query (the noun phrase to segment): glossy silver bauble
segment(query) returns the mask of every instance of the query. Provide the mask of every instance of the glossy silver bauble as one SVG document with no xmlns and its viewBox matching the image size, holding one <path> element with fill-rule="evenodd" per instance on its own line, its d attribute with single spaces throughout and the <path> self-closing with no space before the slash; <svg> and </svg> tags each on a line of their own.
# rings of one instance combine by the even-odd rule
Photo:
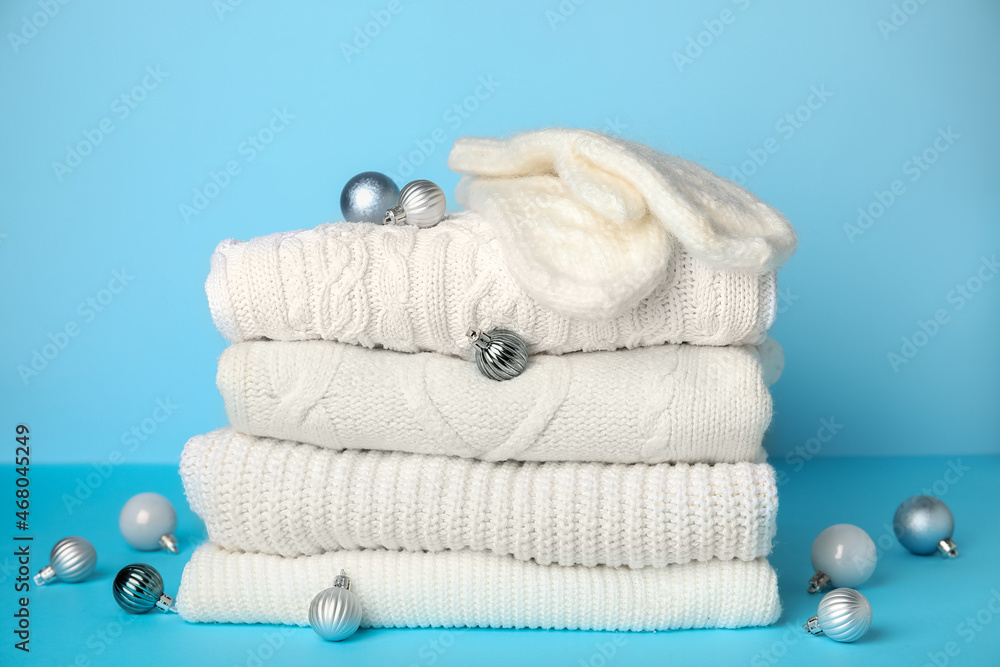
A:
<svg viewBox="0 0 1000 667">
<path fill-rule="evenodd" d="M 873 617 L 871 605 L 863 595 L 854 589 L 846 588 L 837 588 L 824 596 L 819 604 L 817 614 L 809 619 L 803 626 L 810 634 L 823 634 L 836 641 L 844 643 L 854 642 L 866 634 L 870 629 Z"/>
<path fill-rule="evenodd" d="M 96 550 L 90 542 L 83 537 L 71 536 L 58 541 L 52 549 L 49 558 L 49 564 L 33 577 L 37 586 L 45 585 L 54 579 L 69 583 L 75 583 L 86 579 L 96 569 L 97 557 Z"/>
<path fill-rule="evenodd" d="M 387 225 L 401 225 L 406 224 L 422 228 L 432 227 L 442 220 L 446 211 L 446 199 L 443 191 L 439 186 L 428 180 L 416 180 L 405 185 L 400 193 L 398 204 L 385 212 L 383 223 Z"/>
<path fill-rule="evenodd" d="M 311 601 L 308 614 L 310 625 L 317 634 L 326 641 L 340 641 L 354 634 L 359 627 L 362 619 L 362 607 L 357 597 L 351 589 L 350 580 L 344 570 L 335 578 L 333 586 L 318 593 Z"/>
<path fill-rule="evenodd" d="M 497 381 L 505 381 L 519 376 L 526 368 L 528 361 L 527 348 L 525 343 L 521 337 L 510 331 L 498 329 L 488 333 L 476 330 L 470 331 L 468 335 L 474 345 L 476 363 L 479 370 L 485 377 Z"/>
<path fill-rule="evenodd" d="M 140 614 L 148 612 L 155 608 L 163 612 L 177 612 L 173 606 L 174 598 L 165 594 L 162 578 L 156 569 L 149 565 L 141 563 L 137 563 L 126 566 L 119 571 L 113 582 L 113 594 L 116 601 L 125 611 L 134 614 Z"/>
</svg>

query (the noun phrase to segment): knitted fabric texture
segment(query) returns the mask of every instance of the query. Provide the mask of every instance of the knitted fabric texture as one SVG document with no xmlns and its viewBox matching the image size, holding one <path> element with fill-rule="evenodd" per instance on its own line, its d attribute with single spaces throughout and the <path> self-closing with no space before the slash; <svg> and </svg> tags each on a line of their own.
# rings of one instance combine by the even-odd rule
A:
<svg viewBox="0 0 1000 667">
<path fill-rule="evenodd" d="M 189 505 L 204 520 L 210 540 L 228 549 L 294 556 L 343 549 L 372 548 L 436 552 L 469 548 L 545 564 L 656 567 L 715 558 L 749 560 L 769 554 L 776 527 L 777 499 L 773 467 L 750 463 L 705 465 L 487 462 L 452 457 L 371 451 L 334 452 L 302 444 L 247 436 L 227 428 L 190 439 L 183 451 L 180 470 Z"/>
<path fill-rule="evenodd" d="M 453 216 L 431 229 L 347 223 L 327 224 L 312 230 L 274 234 L 245 242 L 223 241 L 215 251 L 206 287 L 213 318 L 221 333 L 232 342 L 257 339 L 287 340 L 324 339 L 407 352 L 432 351 L 455 355 L 470 353 L 469 329 L 512 329 L 525 339 L 532 353 L 602 350 L 687 342 L 708 345 L 761 344 L 774 317 L 776 305 L 775 275 L 715 269 L 682 250 L 672 253 L 652 293 L 618 317 L 590 320 L 571 318 L 543 306 L 526 294 L 507 270 L 492 231 L 477 214 L 467 213 Z"/>
<path fill-rule="evenodd" d="M 764 382 L 766 372 L 780 367 L 781 348 L 771 341 L 763 348 L 668 345 L 623 351 L 531 356 L 528 372 L 509 382 L 496 382 L 483 377 L 469 361 L 433 353 L 410 354 L 373 350 L 329 341 L 247 342 L 231 346 L 220 358 L 217 381 L 232 426 L 241 432 L 304 442 L 336 449 L 378 449 L 479 458 L 487 460 L 646 462 L 731 462 L 760 460 L 762 438 L 772 416 L 771 398 Z"/>
<path fill-rule="evenodd" d="M 733 628 L 775 623 L 781 610 L 775 573 L 765 559 L 698 562 L 644 569 L 544 565 L 478 552 L 413 553 L 378 550 L 337 552 L 294 558 L 226 551 L 211 543 L 198 548 L 184 569 L 176 605 L 183 619 L 193 622 L 262 623 L 307 626 L 310 600 L 330 585 L 341 568 L 346 570 L 363 608 L 362 627 L 470 627 L 645 631 L 696 628 Z"/>
<path fill-rule="evenodd" d="M 633 143 L 588 131 L 554 128 L 523 133 L 507 140 L 464 138 L 457 141 L 448 161 L 454 171 L 472 175 L 461 182 L 455 196 L 464 207 L 483 214 L 500 240 L 507 268 L 524 290 L 539 303 L 565 315 L 586 318 L 619 316 L 653 291 L 666 275 L 671 257 L 682 250 L 720 269 L 762 273 L 776 268 L 795 251 L 795 232 L 782 215 L 747 191 L 693 163 Z"/>
</svg>

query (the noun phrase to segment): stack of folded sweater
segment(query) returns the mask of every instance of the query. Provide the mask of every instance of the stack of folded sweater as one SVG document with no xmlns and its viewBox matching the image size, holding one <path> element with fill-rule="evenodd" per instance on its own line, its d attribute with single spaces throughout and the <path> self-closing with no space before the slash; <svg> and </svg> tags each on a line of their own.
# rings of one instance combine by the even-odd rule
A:
<svg viewBox="0 0 1000 667">
<path fill-rule="evenodd" d="M 215 323 L 232 345 L 220 356 L 217 380 L 232 425 L 187 442 L 180 469 L 190 506 L 205 522 L 211 542 L 197 549 L 183 575 L 177 606 L 187 621 L 306 624 L 309 601 L 345 568 L 364 608 L 363 627 L 461 626 L 633 630 L 764 625 L 776 621 L 780 610 L 775 574 L 766 561 L 774 534 L 777 503 L 774 470 L 764 462 L 761 441 L 772 414 L 767 386 L 781 372 L 781 349 L 765 336 L 775 314 L 775 267 L 794 250 L 794 233 L 781 216 L 737 187 L 690 163 L 588 132 L 547 129 L 506 140 L 459 140 L 450 165 L 466 176 L 458 191 L 467 210 L 430 229 L 339 223 L 218 246 L 206 288 Z M 515 331 L 532 354 L 524 374 L 505 383 L 486 379 L 471 361 L 470 329 Z"/>
</svg>

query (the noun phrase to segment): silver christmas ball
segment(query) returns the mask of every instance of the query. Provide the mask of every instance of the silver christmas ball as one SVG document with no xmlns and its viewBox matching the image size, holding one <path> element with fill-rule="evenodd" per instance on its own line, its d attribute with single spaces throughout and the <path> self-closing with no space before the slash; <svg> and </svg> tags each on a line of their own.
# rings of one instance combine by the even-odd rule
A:
<svg viewBox="0 0 1000 667">
<path fill-rule="evenodd" d="M 177 524 L 176 512 L 169 500 L 157 493 L 148 492 L 138 494 L 127 501 L 120 512 L 119 527 L 124 539 L 134 548 L 145 551 L 165 549 L 175 554 L 179 553 L 176 538 L 174 534 Z"/>
<path fill-rule="evenodd" d="M 174 598 L 165 594 L 162 578 L 156 569 L 149 565 L 141 563 L 137 563 L 126 566 L 119 571 L 113 582 L 113 594 L 116 601 L 125 611 L 134 614 L 142 614 L 156 608 L 163 612 L 177 612 L 173 606 Z"/>
<path fill-rule="evenodd" d="M 815 573 L 809 583 L 808 592 L 813 593 L 829 586 L 855 588 L 869 579 L 876 566 L 877 556 L 874 543 L 865 531 L 851 524 L 836 524 L 822 531 L 812 544 L 811 559 Z"/>
<path fill-rule="evenodd" d="M 95 548 L 89 541 L 81 537 L 71 536 L 58 541 L 50 552 L 49 563 L 33 577 L 36 585 L 41 586 L 55 579 L 70 583 L 78 582 L 87 578 L 96 569 L 97 557 Z"/>
<path fill-rule="evenodd" d="M 322 638 L 327 641 L 340 641 L 354 634 L 359 627 L 362 619 L 362 607 L 357 597 L 351 589 L 351 582 L 343 569 L 335 579 L 333 586 L 318 593 L 311 601 L 308 614 L 311 627 Z"/>
<path fill-rule="evenodd" d="M 386 211 L 383 220 L 383 224 L 394 225 L 408 224 L 421 228 L 431 227 L 439 223 L 444 217 L 446 210 L 446 198 L 441 188 L 433 182 L 426 180 L 416 180 L 405 185 L 400 193 L 398 204 Z"/>
<path fill-rule="evenodd" d="M 948 557 L 958 556 L 957 546 L 951 538 L 954 531 L 954 517 L 945 503 L 936 497 L 925 495 L 918 495 L 905 500 L 896 510 L 893 523 L 894 531 L 901 544 L 914 554 L 927 555 L 937 552 Z"/>
<path fill-rule="evenodd" d="M 372 171 L 365 171 L 351 178 L 343 188 L 340 199 L 340 204 L 343 217 L 346 222 L 368 222 L 377 223 L 381 222 L 386 211 L 397 203 L 400 193 L 398 186 L 387 176 L 381 173 Z"/>
<path fill-rule="evenodd" d="M 468 335 L 474 344 L 476 364 L 481 373 L 488 378 L 498 381 L 508 380 L 518 376 L 525 370 L 528 361 L 527 348 L 521 337 L 514 333 L 506 330 L 497 330 L 487 333 L 476 330 L 471 330 Z"/>
<path fill-rule="evenodd" d="M 823 634 L 836 641 L 844 643 L 854 642 L 866 634 L 871 627 L 873 616 L 871 605 L 861 593 L 851 588 L 837 588 L 824 596 L 819 604 L 817 614 L 807 620 L 803 627 L 812 634 Z"/>
</svg>

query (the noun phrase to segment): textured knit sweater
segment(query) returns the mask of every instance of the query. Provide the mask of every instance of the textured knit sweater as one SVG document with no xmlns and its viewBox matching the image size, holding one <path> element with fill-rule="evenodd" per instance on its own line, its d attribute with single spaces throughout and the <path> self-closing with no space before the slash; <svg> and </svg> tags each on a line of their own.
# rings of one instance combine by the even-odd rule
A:
<svg viewBox="0 0 1000 667">
<path fill-rule="evenodd" d="M 332 584 L 334 576 L 344 567 L 363 608 L 362 627 L 473 627 L 645 631 L 696 628 L 732 628 L 773 624 L 781 612 L 775 573 L 764 559 L 697 562 L 645 569 L 547 566 L 476 552 L 416 553 L 379 550 L 338 552 L 296 558 L 229 552 L 209 543 L 198 548 L 185 568 L 176 604 L 183 619 L 194 622 L 267 623 L 306 626 L 311 598 Z"/>
<path fill-rule="evenodd" d="M 673 253 L 650 294 L 615 318 L 583 319 L 562 315 L 535 302 L 513 279 L 499 253 L 498 244 L 490 229 L 476 213 L 456 214 L 431 229 L 345 223 L 325 224 L 311 230 L 274 234 L 246 242 L 222 241 L 213 256 L 206 288 L 213 317 L 220 332 L 231 342 L 259 339 L 288 340 L 323 339 L 408 352 L 431 351 L 462 356 L 469 352 L 468 330 L 502 328 L 516 331 L 526 340 L 531 353 L 603 350 L 685 342 L 707 345 L 759 344 L 775 316 L 775 272 L 755 273 L 714 268 L 680 249 Z"/>
<path fill-rule="evenodd" d="M 771 397 L 765 384 L 780 370 L 781 350 L 771 339 L 765 347 L 714 347 L 670 345 L 622 351 L 533 356 L 524 375 L 504 383 L 483 378 L 472 362 L 434 353 L 409 354 L 374 350 L 328 341 L 256 341 L 233 345 L 220 357 L 217 381 L 232 426 L 241 432 L 304 442 L 336 449 L 378 449 L 501 460 L 641 462 L 731 462 L 760 460 L 762 437 L 771 419 Z"/>
<path fill-rule="evenodd" d="M 210 540 L 228 549 L 294 556 L 343 549 L 370 548 L 435 552 L 468 548 L 545 564 L 656 567 L 714 558 L 751 560 L 769 553 L 776 526 L 777 498 L 773 468 L 752 463 L 706 465 L 484 462 L 453 457 L 370 451 L 335 452 L 302 444 L 250 437 L 227 428 L 190 439 L 183 451 L 180 470 L 190 507 L 204 520 Z"/>
</svg>

